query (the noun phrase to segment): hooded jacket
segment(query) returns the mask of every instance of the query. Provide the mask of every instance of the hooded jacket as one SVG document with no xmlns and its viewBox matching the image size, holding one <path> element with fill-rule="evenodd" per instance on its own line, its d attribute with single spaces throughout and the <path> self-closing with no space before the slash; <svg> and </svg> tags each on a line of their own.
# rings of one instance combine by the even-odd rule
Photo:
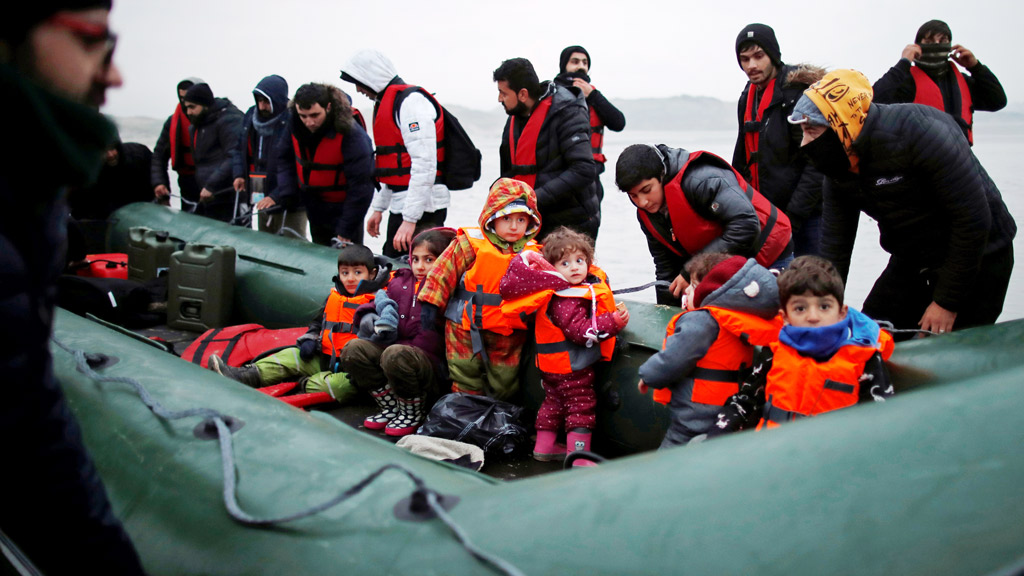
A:
<svg viewBox="0 0 1024 576">
<path fill-rule="evenodd" d="M 754 186 L 772 203 L 788 215 L 795 229 L 809 217 L 821 213 L 821 189 L 823 177 L 800 152 L 802 133 L 800 126 L 788 124 L 787 118 L 805 89 L 824 75 L 824 69 L 805 64 L 793 66 L 783 65 L 773 81 L 774 86 L 771 100 L 765 109 L 760 122 L 751 128 L 758 132 L 758 154 L 748 160 L 744 119 L 752 85 L 748 82 L 739 99 L 737 113 L 739 130 L 731 164 L 751 183 L 751 166 L 757 165 L 758 181 Z"/>
<path fill-rule="evenodd" d="M 835 175 L 825 180 L 822 244 L 822 256 L 832 261 L 846 280 L 861 211 L 877 221 L 882 248 L 894 257 L 918 269 L 932 269 L 938 274 L 932 300 L 948 310 L 957 311 L 970 289 L 983 256 L 1010 246 L 1016 233 L 1016 225 L 1004 203 L 998 189 L 972 151 L 958 126 L 948 114 L 923 105 L 877 105 L 870 102 L 870 86 L 860 73 L 842 70 L 831 73 L 805 92 L 828 119 L 831 114 L 840 124 L 840 140 L 848 144 L 847 153 L 853 166 L 849 173 Z M 835 101 L 824 97 L 838 82 L 856 87 Z"/>
<path fill-rule="evenodd" d="M 277 178 L 278 191 L 281 196 L 287 198 L 293 195 L 301 200 L 306 209 L 309 221 L 318 225 L 334 227 L 334 234 L 357 241 L 362 239 L 363 228 L 362 223 L 371 199 L 374 187 L 373 174 L 373 153 L 372 144 L 367 134 L 354 119 L 348 95 L 337 87 L 329 86 L 333 121 L 329 118 L 316 133 L 310 133 L 294 110 L 294 102 L 289 104 L 288 133 L 278 141 L 276 152 Z M 342 156 L 344 160 L 343 170 L 347 188 L 345 201 L 338 203 L 324 202 L 316 193 L 304 191 L 298 178 L 293 139 L 310 151 L 309 157 L 313 157 L 317 148 L 325 141 L 340 142 Z"/>
<path fill-rule="evenodd" d="M 550 98 L 551 104 L 537 138 L 536 147 L 536 161 L 537 169 L 535 188 L 539 210 L 544 218 L 544 225 L 537 238 L 542 239 L 546 232 L 564 225 L 596 238 L 600 223 L 600 200 L 597 189 L 597 169 L 590 143 L 589 113 L 582 95 L 576 89 L 568 89 L 551 82 L 545 82 L 543 94 L 537 103 Z M 513 177 L 511 151 L 509 143 L 512 116 L 506 122 L 499 149 L 502 177 Z M 529 118 L 518 117 L 515 123 L 514 138 L 518 147 L 521 133 Z"/>
<path fill-rule="evenodd" d="M 626 123 L 624 116 L 597 88 L 592 86 L 593 90 L 585 99 L 589 110 L 592 139 L 592 149 L 599 174 L 604 172 L 606 160 L 602 150 L 604 128 L 620 133 L 624 128 Z M 579 45 L 566 47 L 561 53 L 559 63 L 559 73 L 553 81 L 567 88 L 572 88 L 574 79 L 578 77 L 590 84 L 590 75 L 578 72 L 570 73 L 565 70 L 571 56 L 575 53 L 584 53 L 589 61 L 588 72 L 593 68 L 593 59 L 585 48 Z M 598 141 L 602 145 L 595 145 Z"/>
<path fill-rule="evenodd" d="M 214 102 L 190 128 L 190 135 L 193 146 L 193 156 L 196 167 L 196 180 L 200 189 L 204 188 L 213 193 L 231 186 L 232 177 L 231 160 L 240 135 L 243 115 L 230 101 L 224 98 L 215 98 Z"/>
<path fill-rule="evenodd" d="M 684 443 L 694 436 L 704 433 L 714 420 L 720 406 L 698 404 L 692 401 L 694 389 L 693 371 L 718 339 L 726 336 L 711 312 L 705 309 L 713 307 L 751 316 L 764 320 L 773 320 L 780 309 L 776 280 L 772 274 L 749 258 L 741 269 L 719 287 L 704 297 L 698 309 L 683 313 L 676 322 L 675 333 L 666 339 L 665 348 L 647 360 L 639 369 L 639 376 L 650 387 L 656 389 L 669 388 L 672 393 L 670 404 L 671 419 L 666 438 L 668 444 Z M 735 363 L 747 362 L 748 369 L 752 364 L 751 358 L 737 358 Z"/>
<path fill-rule="evenodd" d="M 271 117 L 265 120 L 259 118 L 257 106 L 252 106 L 246 111 L 241 126 L 240 136 L 232 158 L 232 179 L 249 177 L 251 167 L 253 173 L 265 175 L 264 192 L 278 204 L 284 204 L 286 208 L 291 208 L 298 204 L 297 196 L 283 197 L 278 189 L 277 178 L 276 151 L 281 139 L 286 139 L 289 134 L 288 127 L 288 85 L 283 77 L 276 75 L 271 75 L 262 79 L 253 90 L 254 98 L 258 95 L 269 99 L 271 107 Z"/>
<path fill-rule="evenodd" d="M 402 215 L 405 221 L 418 222 L 424 213 L 445 209 L 450 205 L 450 193 L 445 184 L 435 184 L 437 168 L 437 136 L 435 126 L 438 112 L 433 103 L 423 94 L 413 92 L 402 100 L 394 118 L 401 133 L 403 143 L 410 156 L 411 171 L 409 184 L 406 189 L 396 190 L 384 183 L 373 197 L 371 208 L 376 211 L 387 211 Z M 342 69 L 342 79 L 364 85 L 376 94 L 373 125 L 377 123 L 377 109 L 384 94 L 388 87 L 405 84 L 388 58 L 380 52 L 373 50 L 358 51 Z"/>
<path fill-rule="evenodd" d="M 683 177 L 682 188 L 691 207 L 704 219 L 721 223 L 722 234 L 703 248 L 702 252 L 721 252 L 746 256 L 754 256 L 754 247 L 762 228 L 757 213 L 731 170 L 708 163 L 698 163 L 689 167 Z M 667 209 L 664 205 L 659 213 L 646 215 L 653 229 L 647 228 L 639 211 L 637 217 L 646 236 L 649 250 L 654 260 L 656 279 L 670 282 L 681 274 L 685 275 L 684 266 L 692 256 L 674 236 Z M 666 169 L 661 184 L 668 184 L 686 163 L 690 153 L 684 149 L 658 145 L 658 149 L 664 158 Z M 678 305 L 680 300 L 663 289 L 658 289 L 658 304 Z M 672 244 L 674 251 L 659 241 L 658 236 Z"/>
</svg>

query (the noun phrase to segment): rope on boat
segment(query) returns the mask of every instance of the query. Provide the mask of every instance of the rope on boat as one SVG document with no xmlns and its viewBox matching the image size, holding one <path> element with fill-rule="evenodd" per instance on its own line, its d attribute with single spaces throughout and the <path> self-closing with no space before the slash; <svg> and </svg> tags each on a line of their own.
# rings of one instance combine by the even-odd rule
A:
<svg viewBox="0 0 1024 576">
<path fill-rule="evenodd" d="M 637 292 L 653 287 L 668 288 L 671 284 L 670 282 L 662 280 L 651 282 L 639 286 L 612 290 L 612 294 L 623 294 Z"/>
<path fill-rule="evenodd" d="M 482 550 L 470 542 L 466 534 L 447 513 L 438 501 L 437 493 L 426 485 L 425 481 L 411 471 L 397 464 L 390 463 L 381 467 L 333 498 L 304 510 L 276 518 L 258 518 L 243 511 L 237 500 L 237 479 L 231 432 L 227 421 L 234 419 L 210 408 L 194 408 L 177 411 L 169 410 L 156 400 L 142 384 L 133 378 L 101 375 L 93 370 L 89 363 L 90 359 L 96 361 L 100 356 L 69 347 L 53 336 L 51 341 L 74 357 L 77 370 L 97 382 L 124 383 L 132 387 L 149 410 L 165 420 L 177 420 L 194 416 L 202 417 L 213 422 L 216 427 L 222 461 L 224 504 L 231 517 L 241 524 L 253 526 L 265 526 L 289 522 L 308 517 L 327 510 L 358 494 L 389 470 L 396 470 L 407 476 L 415 486 L 414 494 L 425 496 L 425 501 L 432 511 L 449 529 L 461 545 L 475 558 L 508 576 L 523 576 L 523 572 L 505 560 Z"/>
</svg>

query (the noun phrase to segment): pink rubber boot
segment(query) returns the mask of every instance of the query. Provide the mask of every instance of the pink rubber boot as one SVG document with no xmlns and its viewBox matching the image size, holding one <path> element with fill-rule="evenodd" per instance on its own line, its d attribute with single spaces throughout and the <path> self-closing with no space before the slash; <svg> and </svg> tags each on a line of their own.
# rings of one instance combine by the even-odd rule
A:
<svg viewBox="0 0 1024 576">
<path fill-rule="evenodd" d="M 557 432 L 549 430 L 538 430 L 535 446 L 533 453 L 533 458 L 539 461 L 557 461 L 564 460 L 566 453 L 566 447 L 556 444 Z"/>
<path fill-rule="evenodd" d="M 590 451 L 592 434 L 590 430 L 585 428 L 576 428 L 567 434 L 567 452 L 570 453 L 576 451 Z M 595 462 L 583 458 L 573 461 L 573 467 L 585 467 L 598 466 Z"/>
</svg>

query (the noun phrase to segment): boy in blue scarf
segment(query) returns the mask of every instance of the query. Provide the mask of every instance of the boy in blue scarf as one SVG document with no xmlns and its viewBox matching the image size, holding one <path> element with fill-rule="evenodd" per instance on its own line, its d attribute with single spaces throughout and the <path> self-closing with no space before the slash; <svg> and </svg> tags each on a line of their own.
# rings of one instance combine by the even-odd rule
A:
<svg viewBox="0 0 1024 576">
<path fill-rule="evenodd" d="M 771 352 L 752 372 L 752 376 L 722 409 L 709 437 L 755 426 L 760 429 L 850 406 L 862 401 L 883 401 L 894 393 L 884 362 L 893 351 L 893 338 L 869 317 L 843 304 L 844 288 L 841 276 L 830 262 L 815 256 L 803 256 L 794 260 L 791 265 L 778 279 L 781 313 L 786 324 L 779 334 L 779 341 L 770 345 Z"/>
</svg>

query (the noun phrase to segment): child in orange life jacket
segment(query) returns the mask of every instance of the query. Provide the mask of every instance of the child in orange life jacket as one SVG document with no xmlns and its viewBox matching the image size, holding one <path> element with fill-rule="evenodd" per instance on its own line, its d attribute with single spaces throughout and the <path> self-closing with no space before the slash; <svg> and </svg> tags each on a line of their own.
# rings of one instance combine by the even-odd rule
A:
<svg viewBox="0 0 1024 576">
<path fill-rule="evenodd" d="M 779 341 L 770 345 L 771 352 L 752 371 L 751 377 L 720 411 L 709 437 L 749 427 L 774 427 L 781 423 L 846 407 L 861 401 L 883 401 L 894 393 L 885 363 L 893 349 L 893 338 L 874 321 L 843 303 L 844 289 L 842 278 L 830 262 L 817 256 L 800 256 L 779 276 L 778 283 L 783 318 L 786 324 L 780 333 Z"/>
<path fill-rule="evenodd" d="M 341 353 L 341 367 L 350 377 L 350 383 L 358 389 L 371 393 L 381 411 L 364 421 L 364 427 L 373 430 L 384 430 L 388 436 L 403 436 L 414 433 L 423 422 L 428 407 L 438 394 L 444 373 L 444 343 L 440 328 L 433 323 L 428 326 L 421 322 L 421 307 L 417 302 L 416 297 L 425 277 L 435 264 L 436 260 L 455 238 L 456 230 L 449 228 L 437 228 L 424 231 L 414 237 L 411 243 L 409 267 L 397 270 L 385 289 L 378 291 L 375 302 L 362 305 L 356 312 L 354 322 L 359 326 L 358 339 L 345 346 Z"/>
<path fill-rule="evenodd" d="M 606 275 L 601 269 L 592 265 L 594 256 L 593 242 L 588 236 L 561 226 L 545 237 L 543 255 L 528 251 L 513 259 L 500 285 L 505 313 L 513 315 L 536 312 L 537 365 L 541 372 L 545 396 L 536 419 L 537 438 L 533 455 L 535 459 L 545 461 L 561 459 L 566 456 L 565 446 L 556 446 L 556 436 L 560 428 L 565 427 L 569 451 L 590 450 L 591 435 L 596 423 L 595 373 L 593 365 L 600 360 L 611 360 L 615 336 L 628 322 L 629 314 L 623 305 L 617 309 Z M 576 466 L 594 465 L 586 460 L 576 460 Z"/>
<path fill-rule="evenodd" d="M 535 193 L 528 184 L 509 178 L 501 178 L 493 183 L 478 221 L 480 228 L 460 228 L 454 243 L 443 252 L 425 279 L 418 298 L 422 304 L 421 319 L 426 326 L 444 308 L 446 354 L 453 391 L 485 395 L 504 400 L 514 397 L 519 391 L 518 373 L 522 346 L 526 337 L 525 325 L 518 318 L 506 318 L 501 311 L 501 299 L 498 287 L 512 257 L 523 250 L 539 250 L 533 239 L 539 229 L 541 221 Z"/>
<path fill-rule="evenodd" d="M 643 395 L 649 387 L 669 390 L 670 423 L 661 448 L 684 444 L 696 437 L 708 433 L 724 403 L 737 392 L 746 372 L 753 364 L 754 346 L 768 344 L 776 339 L 783 322 L 778 318 L 779 302 L 775 277 L 753 259 L 717 253 L 702 253 L 692 258 L 685 267 L 692 281 L 687 291 L 687 310 L 675 316 L 669 324 L 663 350 L 651 357 L 640 367 L 638 389 Z"/>
<path fill-rule="evenodd" d="M 321 310 L 310 324 L 307 332 L 297 340 L 296 345 L 259 360 L 255 363 L 240 367 L 229 366 L 223 359 L 214 354 L 209 357 L 208 364 L 211 369 L 223 375 L 253 387 L 259 387 L 298 380 L 305 392 L 329 392 L 339 402 L 344 402 L 356 395 L 357 391 L 351 384 L 347 374 L 340 372 L 339 355 L 345 346 L 356 338 L 356 326 L 353 321 L 355 312 L 359 305 L 374 301 L 375 292 L 389 278 L 390 264 L 378 265 L 371 250 L 361 245 L 349 245 L 338 252 L 338 275 L 333 278 L 334 285 Z"/>
</svg>

